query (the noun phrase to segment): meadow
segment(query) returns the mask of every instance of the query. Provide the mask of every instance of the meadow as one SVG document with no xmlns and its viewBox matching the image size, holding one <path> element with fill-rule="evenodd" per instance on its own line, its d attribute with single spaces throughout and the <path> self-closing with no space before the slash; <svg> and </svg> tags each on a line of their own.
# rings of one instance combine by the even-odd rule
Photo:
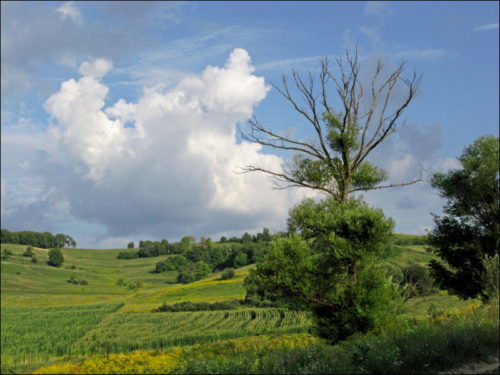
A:
<svg viewBox="0 0 500 375">
<path fill-rule="evenodd" d="M 26 373 L 34 371 L 42 373 L 124 373 L 189 372 L 195 373 L 218 372 L 237 372 L 246 366 L 256 372 L 265 372 L 271 368 L 258 358 L 284 358 L 293 351 L 312 350 L 309 354 L 300 351 L 296 355 L 320 356 L 313 347 L 324 345 L 321 341 L 308 333 L 311 326 L 310 317 L 305 312 L 271 308 L 240 307 L 236 310 L 184 312 L 151 312 L 163 303 L 172 304 L 185 301 L 198 302 L 211 302 L 243 299 L 245 295 L 243 281 L 253 265 L 237 269 L 235 278 L 221 281 L 219 272 L 189 284 L 176 284 L 177 272 L 152 273 L 155 264 L 166 257 L 143 258 L 124 260 L 115 258 L 123 250 L 63 249 L 65 260 L 61 268 L 47 266 L 47 250 L 35 248 L 34 253 L 39 262 L 33 263 L 30 258 L 22 256 L 26 246 L 1 244 L 2 250 L 8 248 L 14 254 L 1 262 L 2 373 Z M 448 315 L 459 316 L 464 311 L 478 308 L 480 301 L 464 301 L 442 292 L 410 299 L 405 317 L 419 321 Z M 422 245 L 400 244 L 392 262 L 399 265 L 417 264 L 424 265 L 433 257 Z M 86 285 L 77 285 L 67 282 L 71 278 L 88 281 Z"/>
</svg>

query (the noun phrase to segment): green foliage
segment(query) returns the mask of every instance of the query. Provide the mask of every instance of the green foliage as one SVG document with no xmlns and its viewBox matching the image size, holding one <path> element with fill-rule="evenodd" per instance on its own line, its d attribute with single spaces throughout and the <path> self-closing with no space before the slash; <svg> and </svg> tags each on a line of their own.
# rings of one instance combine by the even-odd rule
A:
<svg viewBox="0 0 500 375">
<path fill-rule="evenodd" d="M 395 240 L 394 238 L 394 243 L 395 245 L 404 246 L 411 245 L 415 246 L 422 245 L 427 245 L 427 237 L 425 236 L 412 235 L 400 234 L 394 234 Z"/>
<path fill-rule="evenodd" d="M 500 219 L 499 190 L 499 174 L 498 170 L 499 160 L 498 138 L 490 136 L 480 138 L 471 145 L 466 147 L 459 159 L 462 168 L 443 174 L 435 174 L 432 179 L 432 186 L 438 189 L 441 196 L 448 200 L 443 210 L 448 216 L 440 217 L 435 216 L 435 222 L 436 226 L 429 236 L 429 242 L 441 260 L 435 260 L 431 262 L 431 272 L 442 287 L 455 293 L 464 298 L 474 298 L 479 296 L 486 301 L 491 298 L 487 291 L 485 273 L 484 257 L 493 257 L 499 253 L 499 223 Z"/>
<path fill-rule="evenodd" d="M 34 256 L 32 256 L 31 261 L 33 263 L 37 263 L 38 261 L 38 259 Z"/>
<path fill-rule="evenodd" d="M 66 281 L 69 283 L 77 285 L 88 285 L 88 281 L 86 280 L 80 279 L 82 280 L 76 279 L 77 278 L 73 275 Z"/>
<path fill-rule="evenodd" d="M 264 299 L 279 300 L 295 307 L 301 306 L 312 310 L 316 325 L 315 332 L 321 336 L 335 342 L 346 338 L 355 332 L 366 332 L 376 326 L 386 317 L 398 312 L 401 306 L 401 295 L 397 283 L 392 280 L 390 267 L 381 261 L 391 246 L 393 221 L 384 217 L 381 211 L 370 208 L 367 204 L 357 200 L 340 203 L 331 197 L 318 203 L 311 200 L 306 200 L 291 210 L 288 224 L 291 232 L 290 237 L 277 239 L 272 242 L 270 251 L 250 274 L 245 284 L 248 299 Z"/>
<path fill-rule="evenodd" d="M 61 250 L 62 249 L 57 248 L 55 249 L 50 249 L 48 253 L 48 261 L 47 263 L 51 266 L 55 267 L 59 267 L 63 264 L 64 260 L 63 254 Z"/>
<path fill-rule="evenodd" d="M 206 263 L 202 261 L 197 261 L 199 262 L 189 264 L 178 276 L 177 281 L 180 283 L 189 283 L 200 279 L 206 276 L 210 273 L 211 269 Z"/>
<path fill-rule="evenodd" d="M 173 266 L 175 270 L 180 271 L 184 270 L 188 263 L 188 261 L 183 255 L 177 254 L 172 256 L 168 259 L 168 264 L 169 262 Z"/>
<path fill-rule="evenodd" d="M 27 245 L 25 252 L 24 251 L 23 256 L 28 257 L 32 257 L 33 255 L 33 248 L 30 244 L 28 247 Z"/>
<path fill-rule="evenodd" d="M 117 259 L 135 259 L 139 257 L 138 253 L 134 251 L 122 251 L 117 255 Z"/>
<path fill-rule="evenodd" d="M 134 242 L 129 242 L 127 246 L 127 248 L 132 249 L 135 247 Z"/>
<path fill-rule="evenodd" d="M 423 296 L 430 295 L 435 289 L 434 280 L 431 276 L 428 268 L 417 264 L 411 264 L 402 268 L 402 277 L 401 284 L 407 287 L 406 296 L 408 297 Z"/>
<path fill-rule="evenodd" d="M 61 248 L 67 245 L 67 246 L 76 247 L 76 241 L 70 236 L 63 234 L 54 235 L 48 232 L 37 232 L 29 231 L 13 232 L 3 229 L 0 232 L 0 243 L 6 243 L 27 245 L 31 245 L 36 247 L 45 248 L 57 247 Z"/>
<path fill-rule="evenodd" d="M 13 255 L 12 251 L 8 249 L 4 249 L 2 253 L 2 257 L 0 257 L 4 260 L 10 259 L 8 258 Z"/>
<path fill-rule="evenodd" d="M 235 276 L 235 272 L 234 269 L 230 268 L 226 268 L 222 273 L 220 279 L 222 280 L 226 280 L 231 279 Z"/>
<path fill-rule="evenodd" d="M 498 298 L 499 294 L 500 282 L 500 258 L 498 253 L 493 256 L 486 255 L 483 259 L 483 264 L 484 270 L 482 282 L 485 294 L 490 298 Z"/>
</svg>

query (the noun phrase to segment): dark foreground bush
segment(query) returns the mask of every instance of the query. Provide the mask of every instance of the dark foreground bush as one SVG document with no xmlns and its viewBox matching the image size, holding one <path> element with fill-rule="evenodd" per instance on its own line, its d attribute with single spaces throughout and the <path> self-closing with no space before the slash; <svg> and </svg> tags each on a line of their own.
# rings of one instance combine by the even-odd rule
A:
<svg viewBox="0 0 500 375">
<path fill-rule="evenodd" d="M 304 348 L 286 349 L 258 349 L 197 360 L 193 360 L 174 370 L 173 373 L 201 374 L 217 373 L 222 374 L 235 374 L 246 373 L 259 374 L 318 373 L 341 374 L 363 373 L 368 374 L 415 374 L 434 373 L 459 367 L 469 363 L 477 363 L 498 355 L 499 341 L 498 300 L 494 304 L 476 311 L 471 311 L 455 317 L 443 316 L 422 321 L 406 320 L 391 325 L 378 332 L 372 332 L 365 335 L 356 335 L 341 343 L 334 346 L 322 344 L 311 345 Z"/>
</svg>

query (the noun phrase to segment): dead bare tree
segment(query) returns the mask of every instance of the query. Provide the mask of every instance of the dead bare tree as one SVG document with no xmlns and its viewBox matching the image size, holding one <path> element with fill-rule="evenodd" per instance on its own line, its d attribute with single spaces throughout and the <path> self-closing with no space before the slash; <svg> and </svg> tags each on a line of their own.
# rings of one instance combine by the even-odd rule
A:
<svg viewBox="0 0 500 375">
<path fill-rule="evenodd" d="M 377 62 L 370 84 L 365 85 L 359 80 L 360 66 L 356 49 L 353 56 L 347 50 L 345 58 L 336 58 L 336 66 L 339 70 L 338 78 L 334 75 L 330 62 L 326 57 L 320 60 L 319 87 L 317 83 L 318 77 L 309 72 L 305 78 L 296 71 L 292 71 L 292 87 L 287 76 L 282 74 L 281 85 L 271 84 L 314 129 L 314 142 L 296 139 L 289 135 L 284 135 L 270 129 L 253 117 L 248 123 L 249 127 L 246 131 L 240 130 L 241 136 L 245 140 L 278 149 L 296 152 L 289 166 L 282 171 L 274 171 L 251 165 L 242 168 L 242 173 L 251 172 L 263 172 L 271 177 L 277 188 L 304 187 L 322 191 L 332 196 L 340 202 L 345 202 L 352 192 L 410 185 L 422 180 L 422 168 L 419 177 L 404 183 L 381 185 L 387 178 L 385 171 L 374 166 L 366 160 L 368 155 L 389 136 L 397 131 L 405 122 L 400 120 L 402 114 L 414 98 L 422 77 L 414 72 L 410 79 L 401 77 L 406 67 L 404 62 L 385 78 L 381 78 L 383 67 L 381 60 Z M 399 103 L 395 103 L 394 92 L 398 82 L 402 82 L 405 89 L 405 93 Z M 341 103 L 341 109 L 336 111 L 328 96 L 332 89 L 337 93 Z M 306 106 L 301 105 L 291 92 L 294 86 Z"/>
</svg>

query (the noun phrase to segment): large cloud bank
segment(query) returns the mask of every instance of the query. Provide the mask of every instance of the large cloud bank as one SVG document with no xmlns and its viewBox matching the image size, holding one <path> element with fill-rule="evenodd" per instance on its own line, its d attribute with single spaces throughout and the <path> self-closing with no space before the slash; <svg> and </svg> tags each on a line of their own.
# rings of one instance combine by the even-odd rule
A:
<svg viewBox="0 0 500 375">
<path fill-rule="evenodd" d="M 62 152 L 64 163 L 63 177 L 55 185 L 61 197 L 67 199 L 71 214 L 81 219 L 104 224 L 112 236 L 131 236 L 135 234 L 148 234 L 161 237 L 220 233 L 245 230 L 256 230 L 265 226 L 275 229 L 283 228 L 289 207 L 300 199 L 301 191 L 274 191 L 266 176 L 261 174 L 238 174 L 239 168 L 252 163 L 280 172 L 283 161 L 279 156 L 261 153 L 261 146 L 245 142 L 237 143 L 236 124 L 249 119 L 255 106 L 265 98 L 269 89 L 263 78 L 254 75 L 249 55 L 244 49 L 234 49 L 223 67 L 207 67 L 201 74 L 186 77 L 174 88 L 167 90 L 160 85 L 145 89 L 136 104 L 121 99 L 107 108 L 105 102 L 109 89 L 103 82 L 103 77 L 113 68 L 110 61 L 99 59 L 81 64 L 79 71 L 82 76 L 77 80 L 71 79 L 62 83 L 59 90 L 48 98 L 44 107 L 57 123 L 51 130 Z"/>
</svg>

